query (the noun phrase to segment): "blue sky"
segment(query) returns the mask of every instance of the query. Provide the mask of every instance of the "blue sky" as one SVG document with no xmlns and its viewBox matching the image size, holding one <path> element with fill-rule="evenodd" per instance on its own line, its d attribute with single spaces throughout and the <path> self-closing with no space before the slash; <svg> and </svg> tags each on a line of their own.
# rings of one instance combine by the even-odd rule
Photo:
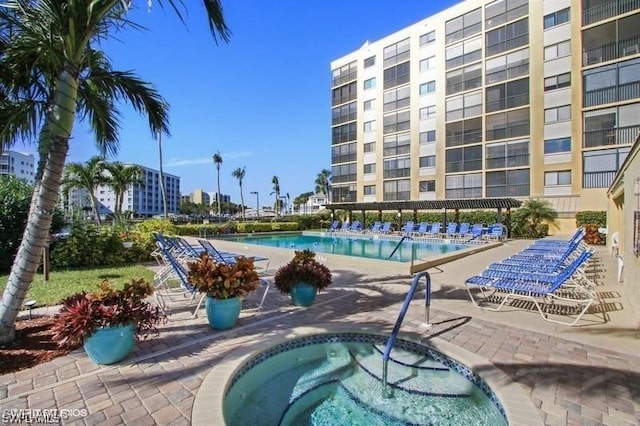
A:
<svg viewBox="0 0 640 426">
<path fill-rule="evenodd" d="M 223 0 L 225 16 L 232 33 L 230 43 L 216 46 L 210 35 L 200 0 L 185 0 L 190 7 L 185 27 L 171 10 L 162 10 L 154 0 L 150 13 L 146 7 L 146 1 L 136 0 L 137 9 L 130 14 L 131 20 L 146 27 L 147 31 L 128 29 L 120 32 L 102 46 L 117 70 L 135 70 L 138 75 L 154 85 L 170 103 L 171 136 L 163 139 L 164 171 L 181 177 L 181 192 L 186 194 L 197 188 L 216 191 L 216 172 L 211 158 L 217 150 L 222 154 L 221 191 L 231 195 L 233 202 L 240 202 L 238 181 L 230 175 L 238 167 L 246 167 L 246 176 L 243 182 L 245 203 L 251 206 L 256 200 L 248 192 L 259 191 L 261 205 L 273 204 L 271 177 L 279 176 L 282 194 L 290 193 L 291 199 L 314 188 L 314 180 L 323 168 L 330 169 L 330 62 L 359 48 L 368 40 L 375 41 L 454 4 L 458 1 L 394 0 L 283 0 L 271 1 L 245 0 Z M 121 138 L 118 160 L 137 163 L 157 169 L 159 165 L 157 146 L 144 119 L 127 107 L 123 107 Z M 96 152 L 91 135 L 81 123 L 76 125 L 67 161 L 85 161 Z"/>
</svg>

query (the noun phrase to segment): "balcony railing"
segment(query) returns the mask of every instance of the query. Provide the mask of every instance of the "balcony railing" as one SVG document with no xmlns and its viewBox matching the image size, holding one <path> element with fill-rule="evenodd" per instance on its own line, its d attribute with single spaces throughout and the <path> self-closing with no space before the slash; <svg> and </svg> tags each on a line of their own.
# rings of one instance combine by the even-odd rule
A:
<svg viewBox="0 0 640 426">
<path fill-rule="evenodd" d="M 585 172 L 583 175 L 583 188 L 608 188 L 612 182 L 616 174 L 616 171 L 609 171 L 605 172 Z"/>
<path fill-rule="evenodd" d="M 584 10 L 582 22 L 583 26 L 589 25 L 596 22 L 618 15 L 629 12 L 633 10 L 640 9 L 640 0 L 616 0 L 598 5 Z"/>
<path fill-rule="evenodd" d="M 586 50 L 583 51 L 583 66 L 586 66 L 608 61 L 640 53 L 640 38 L 638 36 L 616 42 L 615 41 L 604 44 L 598 47 Z"/>
<path fill-rule="evenodd" d="M 606 104 L 621 101 L 640 98 L 640 81 L 629 83 L 623 85 L 604 88 L 583 93 L 583 103 L 584 107 L 587 107 Z"/>
<path fill-rule="evenodd" d="M 640 125 L 636 125 L 624 127 L 587 131 L 583 132 L 583 148 L 591 148 L 601 146 L 624 144 L 629 144 L 634 142 L 640 132 Z"/>
</svg>

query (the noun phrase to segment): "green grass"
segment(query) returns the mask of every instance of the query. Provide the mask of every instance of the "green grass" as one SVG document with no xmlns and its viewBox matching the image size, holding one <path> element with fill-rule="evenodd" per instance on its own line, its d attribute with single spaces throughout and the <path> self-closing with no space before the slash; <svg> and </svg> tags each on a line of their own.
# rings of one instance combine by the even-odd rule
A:
<svg viewBox="0 0 640 426">
<path fill-rule="evenodd" d="M 133 278 L 144 278 L 151 282 L 154 275 L 153 271 L 143 265 L 135 265 L 131 266 L 109 267 L 52 271 L 46 283 L 42 273 L 37 274 L 28 292 L 26 300 L 36 299 L 37 306 L 46 306 L 59 304 L 62 299 L 83 290 L 92 291 L 105 279 L 109 279 L 118 289 Z M 9 275 L 0 275 L 0 294 L 5 288 Z"/>
</svg>

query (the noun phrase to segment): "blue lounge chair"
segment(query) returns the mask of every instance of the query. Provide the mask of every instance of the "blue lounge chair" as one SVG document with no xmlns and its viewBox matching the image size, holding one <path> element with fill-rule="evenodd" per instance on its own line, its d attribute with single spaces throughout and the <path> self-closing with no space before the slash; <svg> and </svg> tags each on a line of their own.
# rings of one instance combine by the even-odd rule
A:
<svg viewBox="0 0 640 426">
<path fill-rule="evenodd" d="M 589 307 L 597 298 L 595 291 L 589 286 L 577 284 L 571 278 L 576 272 L 591 256 L 593 252 L 587 251 L 574 260 L 558 274 L 536 274 L 528 273 L 522 274 L 520 278 L 500 278 L 480 276 L 471 277 L 465 283 L 471 302 L 478 308 L 496 311 L 500 310 L 509 299 L 522 299 L 532 301 L 542 317 L 546 321 L 572 326 L 576 324 Z M 545 307 L 550 304 L 555 313 L 559 307 L 574 308 L 573 312 L 577 317 L 572 321 L 562 321 L 550 318 Z M 473 296 L 472 287 L 480 290 L 483 301 L 496 300 L 491 298 L 495 295 L 503 296 L 497 308 L 481 306 L 479 301 Z M 490 291 L 490 295 L 486 295 L 485 291 Z"/>
<path fill-rule="evenodd" d="M 469 234 L 470 230 L 470 224 L 468 223 L 461 223 L 457 234 L 460 238 L 466 237 Z"/>
<path fill-rule="evenodd" d="M 407 221 L 403 227 L 402 227 L 401 231 L 403 234 L 410 235 L 413 233 L 414 229 L 414 222 L 412 221 Z"/>
<path fill-rule="evenodd" d="M 267 257 L 259 256 L 246 256 L 246 255 L 237 253 L 220 251 L 216 249 L 210 241 L 205 239 L 198 239 L 198 241 L 204 249 L 216 262 L 231 263 L 235 263 L 237 257 L 243 256 L 248 257 L 252 257 L 254 260 L 254 262 L 265 262 L 265 264 L 260 266 L 256 265 L 256 270 L 257 268 L 259 274 L 264 275 L 268 273 L 268 268 L 271 260 Z"/>
<path fill-rule="evenodd" d="M 382 226 L 382 224 L 380 221 L 376 221 L 371 227 L 368 231 L 374 233 L 379 233 Z"/>
<path fill-rule="evenodd" d="M 391 222 L 385 222 L 382 226 L 380 230 L 380 233 L 383 234 L 389 233 L 391 230 Z"/>
<path fill-rule="evenodd" d="M 438 222 L 434 222 L 436 223 L 433 223 L 429 232 L 430 235 L 435 236 L 440 236 L 441 234 L 441 224 Z"/>
<path fill-rule="evenodd" d="M 341 227 L 338 230 L 338 231 L 343 232 L 345 232 L 349 230 L 350 228 L 350 223 L 346 221 L 344 222 L 343 222 Z"/>
<path fill-rule="evenodd" d="M 447 226 L 446 232 L 446 236 L 448 237 L 452 237 L 456 235 L 458 226 L 457 223 L 453 222 L 449 222 Z"/>
<path fill-rule="evenodd" d="M 353 232 L 362 232 L 363 229 L 360 221 L 354 221 L 349 230 Z"/>
<path fill-rule="evenodd" d="M 495 224 L 490 227 L 490 228 L 487 235 L 489 239 L 502 240 L 504 237 L 504 226 L 501 224 Z"/>
<path fill-rule="evenodd" d="M 423 236 L 428 233 L 429 224 L 425 222 L 421 222 L 419 225 L 417 230 L 412 233 L 416 236 Z"/>
<path fill-rule="evenodd" d="M 334 232 L 337 230 L 338 230 L 339 225 L 339 221 L 338 220 L 334 220 L 331 224 L 328 230 L 328 232 Z"/>
</svg>

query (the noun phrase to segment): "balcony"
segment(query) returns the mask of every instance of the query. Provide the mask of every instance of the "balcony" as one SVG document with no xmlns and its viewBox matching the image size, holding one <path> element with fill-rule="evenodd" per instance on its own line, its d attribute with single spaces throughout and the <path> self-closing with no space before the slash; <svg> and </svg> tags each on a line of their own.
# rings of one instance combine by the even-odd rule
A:
<svg viewBox="0 0 640 426">
<path fill-rule="evenodd" d="M 597 130 L 585 131 L 583 134 L 583 148 L 592 148 L 602 146 L 624 144 L 630 144 L 634 142 L 640 132 L 640 125 L 633 126 L 630 126 Z"/>
<path fill-rule="evenodd" d="M 640 9 L 640 0 L 616 0 L 612 1 L 607 1 L 592 7 L 586 8 L 583 10 L 582 23 L 583 26 L 589 25 L 609 18 L 635 10 Z"/>
<path fill-rule="evenodd" d="M 587 172 L 583 174 L 583 188 L 608 188 L 613 181 L 616 174 L 616 171 L 609 171 L 605 172 Z"/>
<path fill-rule="evenodd" d="M 638 34 L 638 28 L 640 28 L 640 13 L 639 13 L 600 25 L 583 31 L 582 33 L 583 55 L 582 61 L 584 66 L 596 64 L 634 55 L 640 52 L 640 37 Z"/>
<path fill-rule="evenodd" d="M 583 93 L 583 106 L 588 107 L 633 99 L 640 98 L 640 82 L 633 82 L 618 86 L 608 87 Z"/>
</svg>

